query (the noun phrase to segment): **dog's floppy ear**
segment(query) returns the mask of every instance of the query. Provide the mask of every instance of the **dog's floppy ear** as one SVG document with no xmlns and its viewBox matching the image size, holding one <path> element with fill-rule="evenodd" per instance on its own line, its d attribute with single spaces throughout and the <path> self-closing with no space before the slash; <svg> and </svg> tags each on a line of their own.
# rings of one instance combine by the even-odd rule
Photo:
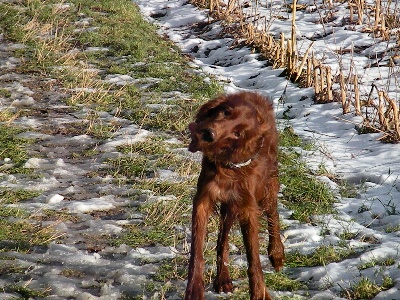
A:
<svg viewBox="0 0 400 300">
<path fill-rule="evenodd" d="M 265 121 L 264 117 L 258 109 L 257 112 L 257 120 L 260 125 L 264 123 Z"/>
<path fill-rule="evenodd" d="M 252 94 L 251 102 L 252 102 L 257 113 L 257 121 L 260 126 L 260 131 L 263 132 L 268 131 L 275 122 L 275 121 L 271 122 L 271 120 L 275 120 L 273 107 L 272 103 L 269 98 L 261 96 L 262 95 L 256 94 Z"/>
<path fill-rule="evenodd" d="M 221 95 L 221 96 L 209 101 L 202 106 L 200 108 L 195 118 L 196 122 L 197 122 L 206 118 L 214 108 L 218 107 L 221 104 L 225 102 L 227 97 L 225 95 Z"/>
<path fill-rule="evenodd" d="M 271 121 L 267 121 L 270 119 L 274 119 L 273 114 L 270 113 L 272 112 L 261 110 L 257 110 L 257 119 L 259 126 L 259 131 L 260 133 L 264 133 L 270 130 L 272 126 L 273 123 Z"/>
</svg>

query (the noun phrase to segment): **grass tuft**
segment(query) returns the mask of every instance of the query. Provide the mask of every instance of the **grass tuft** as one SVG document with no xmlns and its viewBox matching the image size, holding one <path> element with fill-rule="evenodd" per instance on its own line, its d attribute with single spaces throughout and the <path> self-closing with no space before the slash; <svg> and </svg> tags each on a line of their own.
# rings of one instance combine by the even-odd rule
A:
<svg viewBox="0 0 400 300">
<path fill-rule="evenodd" d="M 384 276 L 382 284 L 379 284 L 369 278 L 363 277 L 362 276 L 361 280 L 352 285 L 349 289 L 345 289 L 341 292 L 341 296 L 345 297 L 352 300 L 373 299 L 379 292 L 389 289 L 395 285 L 392 278 L 388 276 Z"/>
<path fill-rule="evenodd" d="M 20 189 L 18 190 L 13 190 L 9 188 L 0 188 L 0 204 L 6 204 L 15 203 L 13 204 L 26 200 L 31 199 L 40 195 L 41 193 L 37 191 L 32 191 Z"/>
<path fill-rule="evenodd" d="M 314 174 L 302 159 L 300 154 L 296 151 L 296 147 L 301 147 L 309 149 L 310 145 L 304 145 L 299 137 L 289 128 L 285 128 L 280 135 L 281 146 L 279 154 L 280 172 L 280 181 L 283 185 L 282 196 L 282 201 L 286 206 L 294 211 L 293 218 L 303 222 L 309 222 L 309 216 L 316 214 L 327 214 L 334 213 L 333 204 L 335 201 L 335 197 L 326 184 L 317 180 Z"/>
<path fill-rule="evenodd" d="M 44 245 L 59 238 L 60 236 L 54 229 L 52 226 L 44 227 L 35 224 L 23 219 L 19 221 L 13 221 L 6 219 L 0 219 L 0 226 L 2 229 L 0 232 L 0 251 L 6 251 L 11 250 L 25 252 L 30 250 L 32 246 L 39 245 Z M 0 209 L 1 216 L 5 215 L 3 212 L 4 209 Z"/>
<path fill-rule="evenodd" d="M 286 254 L 285 265 L 291 267 L 304 267 L 323 266 L 333 262 L 337 262 L 341 261 L 355 253 L 352 249 L 347 248 L 343 248 L 332 246 L 327 246 L 323 245 L 315 249 L 314 253 L 308 254 L 302 254 L 298 251 L 292 251 Z"/>
<path fill-rule="evenodd" d="M 0 162 L 2 163 L 0 166 L 0 172 L 8 174 L 19 173 L 29 173 L 30 171 L 23 167 L 28 157 L 27 153 L 25 149 L 26 145 L 32 141 L 17 137 L 18 133 L 22 133 L 22 130 L 10 126 L 0 125 Z"/>
</svg>

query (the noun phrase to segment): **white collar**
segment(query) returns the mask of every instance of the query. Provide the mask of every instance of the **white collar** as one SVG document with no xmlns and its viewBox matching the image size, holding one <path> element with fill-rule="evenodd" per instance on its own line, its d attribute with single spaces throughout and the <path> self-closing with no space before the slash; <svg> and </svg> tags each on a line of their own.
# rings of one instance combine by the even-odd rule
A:
<svg viewBox="0 0 400 300">
<path fill-rule="evenodd" d="M 226 165 L 230 168 L 238 168 L 238 169 L 248 165 L 252 162 L 252 158 L 250 158 L 250 159 L 244 162 L 240 163 L 234 163 L 230 162 Z M 257 152 L 253 157 L 254 159 L 258 154 L 258 153 L 263 146 L 264 142 L 264 137 L 262 137 L 262 140 L 261 145 L 258 151 Z"/>
<path fill-rule="evenodd" d="M 252 159 L 250 159 L 242 163 L 229 163 L 229 167 L 239 168 L 249 165 L 252 161 Z"/>
</svg>

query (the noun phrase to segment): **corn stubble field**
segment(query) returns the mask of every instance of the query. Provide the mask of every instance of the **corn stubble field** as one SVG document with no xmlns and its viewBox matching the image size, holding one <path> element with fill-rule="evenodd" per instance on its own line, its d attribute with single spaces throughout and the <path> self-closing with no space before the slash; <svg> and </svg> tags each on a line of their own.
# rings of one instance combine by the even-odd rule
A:
<svg viewBox="0 0 400 300">
<path fill-rule="evenodd" d="M 205 74 L 171 42 L 157 34 L 157 28 L 144 21 L 134 1 L 109 1 L 74 0 L 67 2 L 30 0 L 26 1 L 0 1 L 0 41 L 1 45 L 0 92 L 0 173 L 0 298 L 17 299 L 181 299 L 185 286 L 192 195 L 199 170 L 199 156 L 189 156 L 185 149 L 188 143 L 187 125 L 200 105 L 223 91 L 223 82 Z M 383 141 L 396 142 L 400 139 L 397 91 L 398 87 L 399 11 L 396 1 L 359 1 L 288 2 L 193 1 L 200 9 L 209 8 L 211 23 L 221 21 L 226 33 L 238 40 L 237 47 L 259 52 L 276 68 L 281 68 L 284 76 L 304 87 L 315 88 L 315 103 L 340 102 L 344 114 L 361 116 L 360 132 L 379 131 Z M 316 226 L 314 215 L 334 215 L 337 197 L 355 197 L 361 187 L 350 185 L 333 174 L 328 175 L 339 185 L 339 195 L 316 177 L 328 174 L 322 164 L 316 172 L 305 163 L 298 151 L 315 151 L 316 145 L 302 141 L 284 121 L 280 119 L 280 179 L 283 188 L 280 199 L 283 231 L 290 227 Z M 339 235 L 337 244 L 321 244 L 307 254 L 297 250 L 287 251 L 286 269 L 280 273 L 266 272 L 267 284 L 279 299 L 308 299 L 320 288 L 298 279 L 300 270 L 326 265 L 359 255 L 347 241 L 358 238 L 349 231 Z M 371 275 L 338 290 L 337 297 L 348 299 L 370 299 L 398 284 L 384 270 L 399 263 L 397 259 L 372 260 L 358 266 L 359 270 L 381 270 L 383 281 Z M 332 56 L 318 43 L 331 34 L 332 23 L 373 37 L 377 45 L 387 45 L 367 54 L 376 57 L 376 64 L 362 70 L 358 67 L 357 55 L 365 48 L 332 46 Z M 237 288 L 233 295 L 221 296 L 227 299 L 248 299 L 247 280 L 244 250 L 238 228 L 234 228 L 231 237 L 233 263 L 230 267 Z M 215 269 L 214 251 L 218 216 L 212 216 L 206 248 L 206 285 L 210 285 Z M 309 13 L 322 30 L 306 43 L 298 34 L 302 25 L 291 16 L 305 17 Z M 377 69 L 383 75 L 373 82 L 366 74 L 368 69 Z M 285 31 L 277 31 L 274 24 L 288 20 Z M 347 17 L 337 20 L 336 12 L 344 10 Z M 260 237 L 266 239 L 265 223 Z M 261 252 L 267 253 L 263 242 Z M 218 296 L 209 294 L 210 300 Z"/>
<path fill-rule="evenodd" d="M 362 117 L 361 131 L 375 131 L 382 132 L 384 141 L 397 142 L 400 138 L 398 91 L 399 84 L 400 46 L 400 6 L 397 1 L 367 1 L 363 0 L 345 1 L 324 1 L 320 3 L 307 1 L 294 1 L 290 3 L 283 3 L 279 1 L 239 1 L 232 0 L 225 3 L 212 1 L 208 4 L 203 1 L 194 1 L 199 7 L 209 5 L 211 15 L 226 22 L 226 26 L 232 28 L 236 37 L 246 39 L 246 43 L 257 49 L 272 63 L 274 68 L 285 68 L 285 76 L 305 87 L 313 87 L 315 91 L 315 103 L 325 103 L 335 101 L 342 102 L 343 115 L 352 112 Z M 371 39 L 364 44 L 356 41 L 349 44 L 340 40 L 339 35 L 343 30 L 356 33 L 361 33 L 360 37 Z M 296 25 L 296 14 L 300 16 L 300 23 L 312 22 L 320 25 L 320 30 L 311 34 L 303 32 L 304 24 Z M 272 25 L 283 20 L 288 20 L 285 30 L 280 31 Z M 336 44 L 324 43 L 325 38 L 337 34 L 339 39 Z M 368 63 L 356 59 L 360 55 L 370 59 Z"/>
</svg>

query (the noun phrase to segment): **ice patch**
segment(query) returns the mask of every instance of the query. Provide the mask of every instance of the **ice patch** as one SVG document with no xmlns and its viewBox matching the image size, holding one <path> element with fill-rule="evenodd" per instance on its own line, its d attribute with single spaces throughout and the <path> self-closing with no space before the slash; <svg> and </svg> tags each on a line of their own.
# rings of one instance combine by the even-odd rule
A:
<svg viewBox="0 0 400 300">
<path fill-rule="evenodd" d="M 11 105 L 15 107 L 24 107 L 33 105 L 35 102 L 35 101 L 32 97 L 28 96 L 24 96 L 19 99 L 14 100 Z"/>
<path fill-rule="evenodd" d="M 112 75 L 107 75 L 104 80 L 109 83 L 111 84 L 122 85 L 126 85 L 134 82 L 135 80 L 135 79 L 128 75 L 114 74 L 110 74 Z"/>
<path fill-rule="evenodd" d="M 56 194 L 52 196 L 47 200 L 48 205 L 49 204 L 56 204 L 62 202 L 64 200 L 64 196 L 57 194 Z"/>
<path fill-rule="evenodd" d="M 119 138 L 115 138 L 112 140 L 98 147 L 99 150 L 103 152 L 109 152 L 113 151 L 119 146 L 124 145 L 128 145 L 133 144 L 137 142 L 143 141 L 145 138 L 151 134 L 150 132 L 146 130 L 141 129 L 136 131 L 134 130 L 130 135 L 130 132 L 128 131 L 117 132 L 115 135 L 120 137 Z"/>
<path fill-rule="evenodd" d="M 177 253 L 176 251 L 173 247 L 169 247 L 157 246 L 156 247 L 146 248 L 148 249 L 142 248 L 137 248 L 132 250 L 127 254 L 127 258 L 135 260 L 139 259 L 141 260 L 145 259 L 145 260 L 154 262 L 163 260 L 164 259 L 170 259 L 175 257 Z"/>
<path fill-rule="evenodd" d="M 66 206 L 70 212 L 75 213 L 88 213 L 94 211 L 106 211 L 116 207 L 113 205 L 114 201 L 113 202 L 114 196 L 112 195 L 102 197 L 89 199 L 85 201 L 75 201 L 70 203 Z"/>
</svg>

